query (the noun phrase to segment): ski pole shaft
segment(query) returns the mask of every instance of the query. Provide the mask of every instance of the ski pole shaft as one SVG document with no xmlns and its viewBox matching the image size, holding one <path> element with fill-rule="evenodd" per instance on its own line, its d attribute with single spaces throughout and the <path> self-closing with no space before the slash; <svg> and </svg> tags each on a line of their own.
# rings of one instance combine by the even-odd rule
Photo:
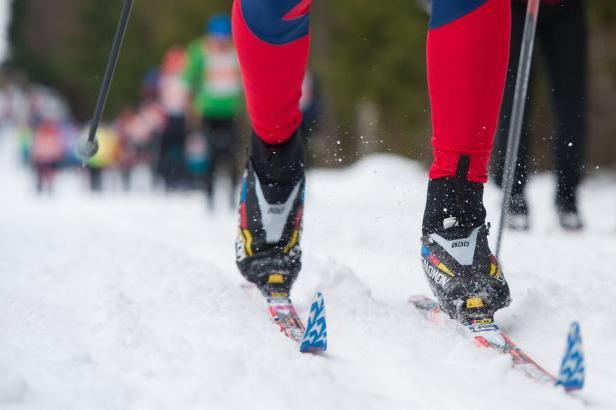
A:
<svg viewBox="0 0 616 410">
<path fill-rule="evenodd" d="M 501 208 L 500 220 L 497 239 L 496 256 L 500 255 L 504 231 L 507 221 L 515 176 L 515 172 L 518 159 L 518 154 L 527 96 L 529 79 L 540 5 L 540 0 L 528 0 L 523 36 L 513 102 L 508 138 L 502 183 L 503 194 Z"/>
<path fill-rule="evenodd" d="M 90 158 L 95 155 L 98 149 L 98 145 L 96 141 L 96 135 L 106 104 L 110 89 L 117 65 L 120 53 L 128 24 L 133 6 L 134 0 L 124 0 L 120 17 L 115 34 L 110 54 L 108 58 L 103 80 L 99 93 L 93 118 L 89 130 L 87 140 L 78 147 L 79 152 L 83 158 Z"/>
</svg>

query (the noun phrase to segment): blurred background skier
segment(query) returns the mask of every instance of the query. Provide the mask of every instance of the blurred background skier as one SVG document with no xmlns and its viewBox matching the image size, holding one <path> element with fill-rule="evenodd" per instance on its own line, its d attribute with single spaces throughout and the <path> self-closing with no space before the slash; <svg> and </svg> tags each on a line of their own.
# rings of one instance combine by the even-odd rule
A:
<svg viewBox="0 0 616 410">
<path fill-rule="evenodd" d="M 91 192 L 102 192 L 105 187 L 103 177 L 104 173 L 114 169 L 117 166 L 121 156 L 121 144 L 120 137 L 114 128 L 108 125 L 102 125 L 97 132 L 97 137 L 99 144 L 99 148 L 95 156 L 94 156 L 87 161 L 88 169 L 89 185 Z"/>
<path fill-rule="evenodd" d="M 185 74 L 185 78 L 190 87 L 193 98 L 195 111 L 201 119 L 202 130 L 207 141 L 209 156 L 209 168 L 205 174 L 205 188 L 209 206 L 214 207 L 214 193 L 215 177 L 221 169 L 226 169 L 231 181 L 231 203 L 234 204 L 236 188 L 238 180 L 238 141 L 239 137 L 237 117 L 242 107 L 242 91 L 239 67 L 231 33 L 231 21 L 228 15 L 220 14 L 212 17 L 208 22 L 205 35 L 195 40 L 187 49 L 188 59 Z"/>
<path fill-rule="evenodd" d="M 59 122 L 52 120 L 46 120 L 38 125 L 34 134 L 31 150 L 31 159 L 36 178 L 36 189 L 39 194 L 46 191 L 50 194 L 53 190 L 53 180 L 58 169 L 61 165 L 64 158 L 64 146 L 61 135 L 62 131 Z"/>
<path fill-rule="evenodd" d="M 119 115 L 115 123 L 115 127 L 120 141 L 120 153 L 118 161 L 118 165 L 121 176 L 122 184 L 124 191 L 129 192 L 132 186 L 132 176 L 134 168 L 139 164 L 139 147 L 136 142 L 134 125 L 138 118 L 138 114 L 134 108 L 129 106 L 124 109 Z"/>
<path fill-rule="evenodd" d="M 483 191 L 488 173 L 488 165 L 505 83 L 510 41 L 510 8 L 507 0 L 434 0 L 427 44 L 427 69 L 432 112 L 434 160 L 430 169 L 427 200 L 423 221 L 421 256 L 426 276 L 443 309 L 453 317 L 461 321 L 490 320 L 494 312 L 510 303 L 509 288 L 496 259 L 489 249 Z M 310 39 L 310 0 L 252 1 L 235 0 L 233 8 L 234 35 L 241 65 L 243 82 L 253 130 L 250 155 L 243 184 L 240 205 L 240 224 L 236 250 L 239 270 L 247 280 L 256 284 L 268 298 L 286 299 L 301 268 L 301 237 L 305 182 L 305 157 L 302 139 L 298 132 L 302 119 L 299 103 L 307 64 Z"/>
<path fill-rule="evenodd" d="M 560 224 L 566 230 L 578 230 L 584 227 L 578 208 L 577 188 L 581 181 L 587 137 L 587 32 L 585 6 L 584 0 L 543 0 L 537 31 L 537 42 L 548 74 L 550 94 L 554 109 L 556 123 L 554 132 L 549 139 L 553 141 L 554 155 L 554 168 L 557 182 L 555 202 Z M 494 153 L 495 165 L 492 171 L 497 185 L 501 183 L 514 93 L 527 3 L 523 0 L 511 0 L 512 14 L 512 30 L 511 53 L 507 82 L 497 137 L 497 148 Z M 530 228 L 529 208 L 525 193 L 529 173 L 531 172 L 530 155 L 532 128 L 530 121 L 531 104 L 527 104 L 510 207 L 509 227 L 513 229 L 526 230 Z"/>
<path fill-rule="evenodd" d="M 182 77 L 185 67 L 185 53 L 182 48 L 175 46 L 167 51 L 162 64 L 158 86 L 160 107 L 165 118 L 165 124 L 160 139 L 159 164 L 159 171 L 166 190 L 178 189 L 186 181 L 187 174 L 185 150 L 186 142 L 186 112 L 188 104 L 188 91 Z"/>
<path fill-rule="evenodd" d="M 164 186 L 162 154 L 162 136 L 166 123 L 166 117 L 160 103 L 159 93 L 160 89 L 160 68 L 149 68 L 145 74 L 142 81 L 139 98 L 139 104 L 137 110 L 137 116 L 134 123 L 133 135 L 136 139 L 135 142 L 138 146 L 139 156 L 144 159 L 149 163 L 152 172 L 153 188 Z"/>
</svg>

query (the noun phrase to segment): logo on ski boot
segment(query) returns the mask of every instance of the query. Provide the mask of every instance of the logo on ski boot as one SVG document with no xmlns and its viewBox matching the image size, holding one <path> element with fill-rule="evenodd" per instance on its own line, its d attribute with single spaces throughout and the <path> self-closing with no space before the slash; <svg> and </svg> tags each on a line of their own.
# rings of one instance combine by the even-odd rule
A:
<svg viewBox="0 0 616 410">
<path fill-rule="evenodd" d="M 424 269 L 427 275 L 433 282 L 442 287 L 446 285 L 450 280 L 450 276 L 451 278 L 455 277 L 454 273 L 435 255 L 431 252 L 429 248 L 424 245 L 422 248 L 422 252 Z"/>
<path fill-rule="evenodd" d="M 267 211 L 268 214 L 278 215 L 282 215 L 286 213 L 286 209 L 287 209 L 285 205 L 270 205 Z"/>
<path fill-rule="evenodd" d="M 430 239 L 441 247 L 454 259 L 462 266 L 469 266 L 473 265 L 474 258 L 477 245 L 478 237 L 481 227 L 476 227 L 467 238 L 453 240 L 449 240 L 435 233 L 430 235 Z"/>
<path fill-rule="evenodd" d="M 433 282 L 442 287 L 446 286 L 451 279 L 449 278 L 439 270 L 433 266 L 426 260 L 423 261 L 426 274 Z"/>
</svg>

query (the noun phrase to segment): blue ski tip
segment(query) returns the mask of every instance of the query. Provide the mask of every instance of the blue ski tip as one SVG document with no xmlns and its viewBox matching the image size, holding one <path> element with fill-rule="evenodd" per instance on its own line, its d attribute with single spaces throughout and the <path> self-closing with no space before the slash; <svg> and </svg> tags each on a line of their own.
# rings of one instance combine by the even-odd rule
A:
<svg viewBox="0 0 616 410">
<path fill-rule="evenodd" d="M 557 386 L 562 386 L 567 391 L 582 390 L 585 380 L 585 367 L 581 333 L 579 323 L 573 322 L 570 327 L 569 333 L 567 339 L 566 350 L 562 360 L 561 367 L 558 378 L 556 382 Z"/>
<path fill-rule="evenodd" d="M 319 352 L 327 351 L 327 328 L 325 312 L 325 305 L 323 295 L 319 292 L 317 292 L 312 303 L 306 329 L 300 347 L 300 352 L 304 353 Z"/>
</svg>

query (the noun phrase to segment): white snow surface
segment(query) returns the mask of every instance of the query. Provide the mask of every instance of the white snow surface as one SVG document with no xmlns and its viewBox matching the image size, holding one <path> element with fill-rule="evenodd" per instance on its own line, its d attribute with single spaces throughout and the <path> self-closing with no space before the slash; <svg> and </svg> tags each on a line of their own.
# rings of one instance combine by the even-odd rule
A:
<svg viewBox="0 0 616 410">
<path fill-rule="evenodd" d="M 304 355 L 269 322 L 262 298 L 245 288 L 234 264 L 235 213 L 227 209 L 208 213 L 199 194 L 162 195 L 145 192 L 94 195 L 85 193 L 77 175 L 62 175 L 55 196 L 39 198 L 33 192 L 32 176 L 17 164 L 12 135 L 0 140 L 0 409 L 52 410 L 263 409 L 474 409 L 616 409 L 616 268 L 616 177 L 605 174 L 591 177 L 582 187 L 581 205 L 588 227 L 583 233 L 564 233 L 558 226 L 552 205 L 553 181 L 549 175 L 536 176 L 529 188 L 534 223 L 531 233 L 507 233 L 502 261 L 512 290 L 513 304 L 496 318 L 516 342 L 547 369 L 557 372 L 570 320 L 581 321 L 587 359 L 587 390 L 573 398 L 552 387 L 536 383 L 510 368 L 508 359 L 473 346 L 452 327 L 432 327 L 407 305 L 410 295 L 429 293 L 419 261 L 419 236 L 426 186 L 426 173 L 417 163 L 389 155 L 373 155 L 344 170 L 316 170 L 309 172 L 304 241 L 304 269 L 292 293 L 301 315 L 305 317 L 314 290 L 325 293 L 328 312 L 330 349 L 326 355 Z M 491 221 L 497 218 L 499 194 L 488 185 L 487 202 Z"/>
</svg>

